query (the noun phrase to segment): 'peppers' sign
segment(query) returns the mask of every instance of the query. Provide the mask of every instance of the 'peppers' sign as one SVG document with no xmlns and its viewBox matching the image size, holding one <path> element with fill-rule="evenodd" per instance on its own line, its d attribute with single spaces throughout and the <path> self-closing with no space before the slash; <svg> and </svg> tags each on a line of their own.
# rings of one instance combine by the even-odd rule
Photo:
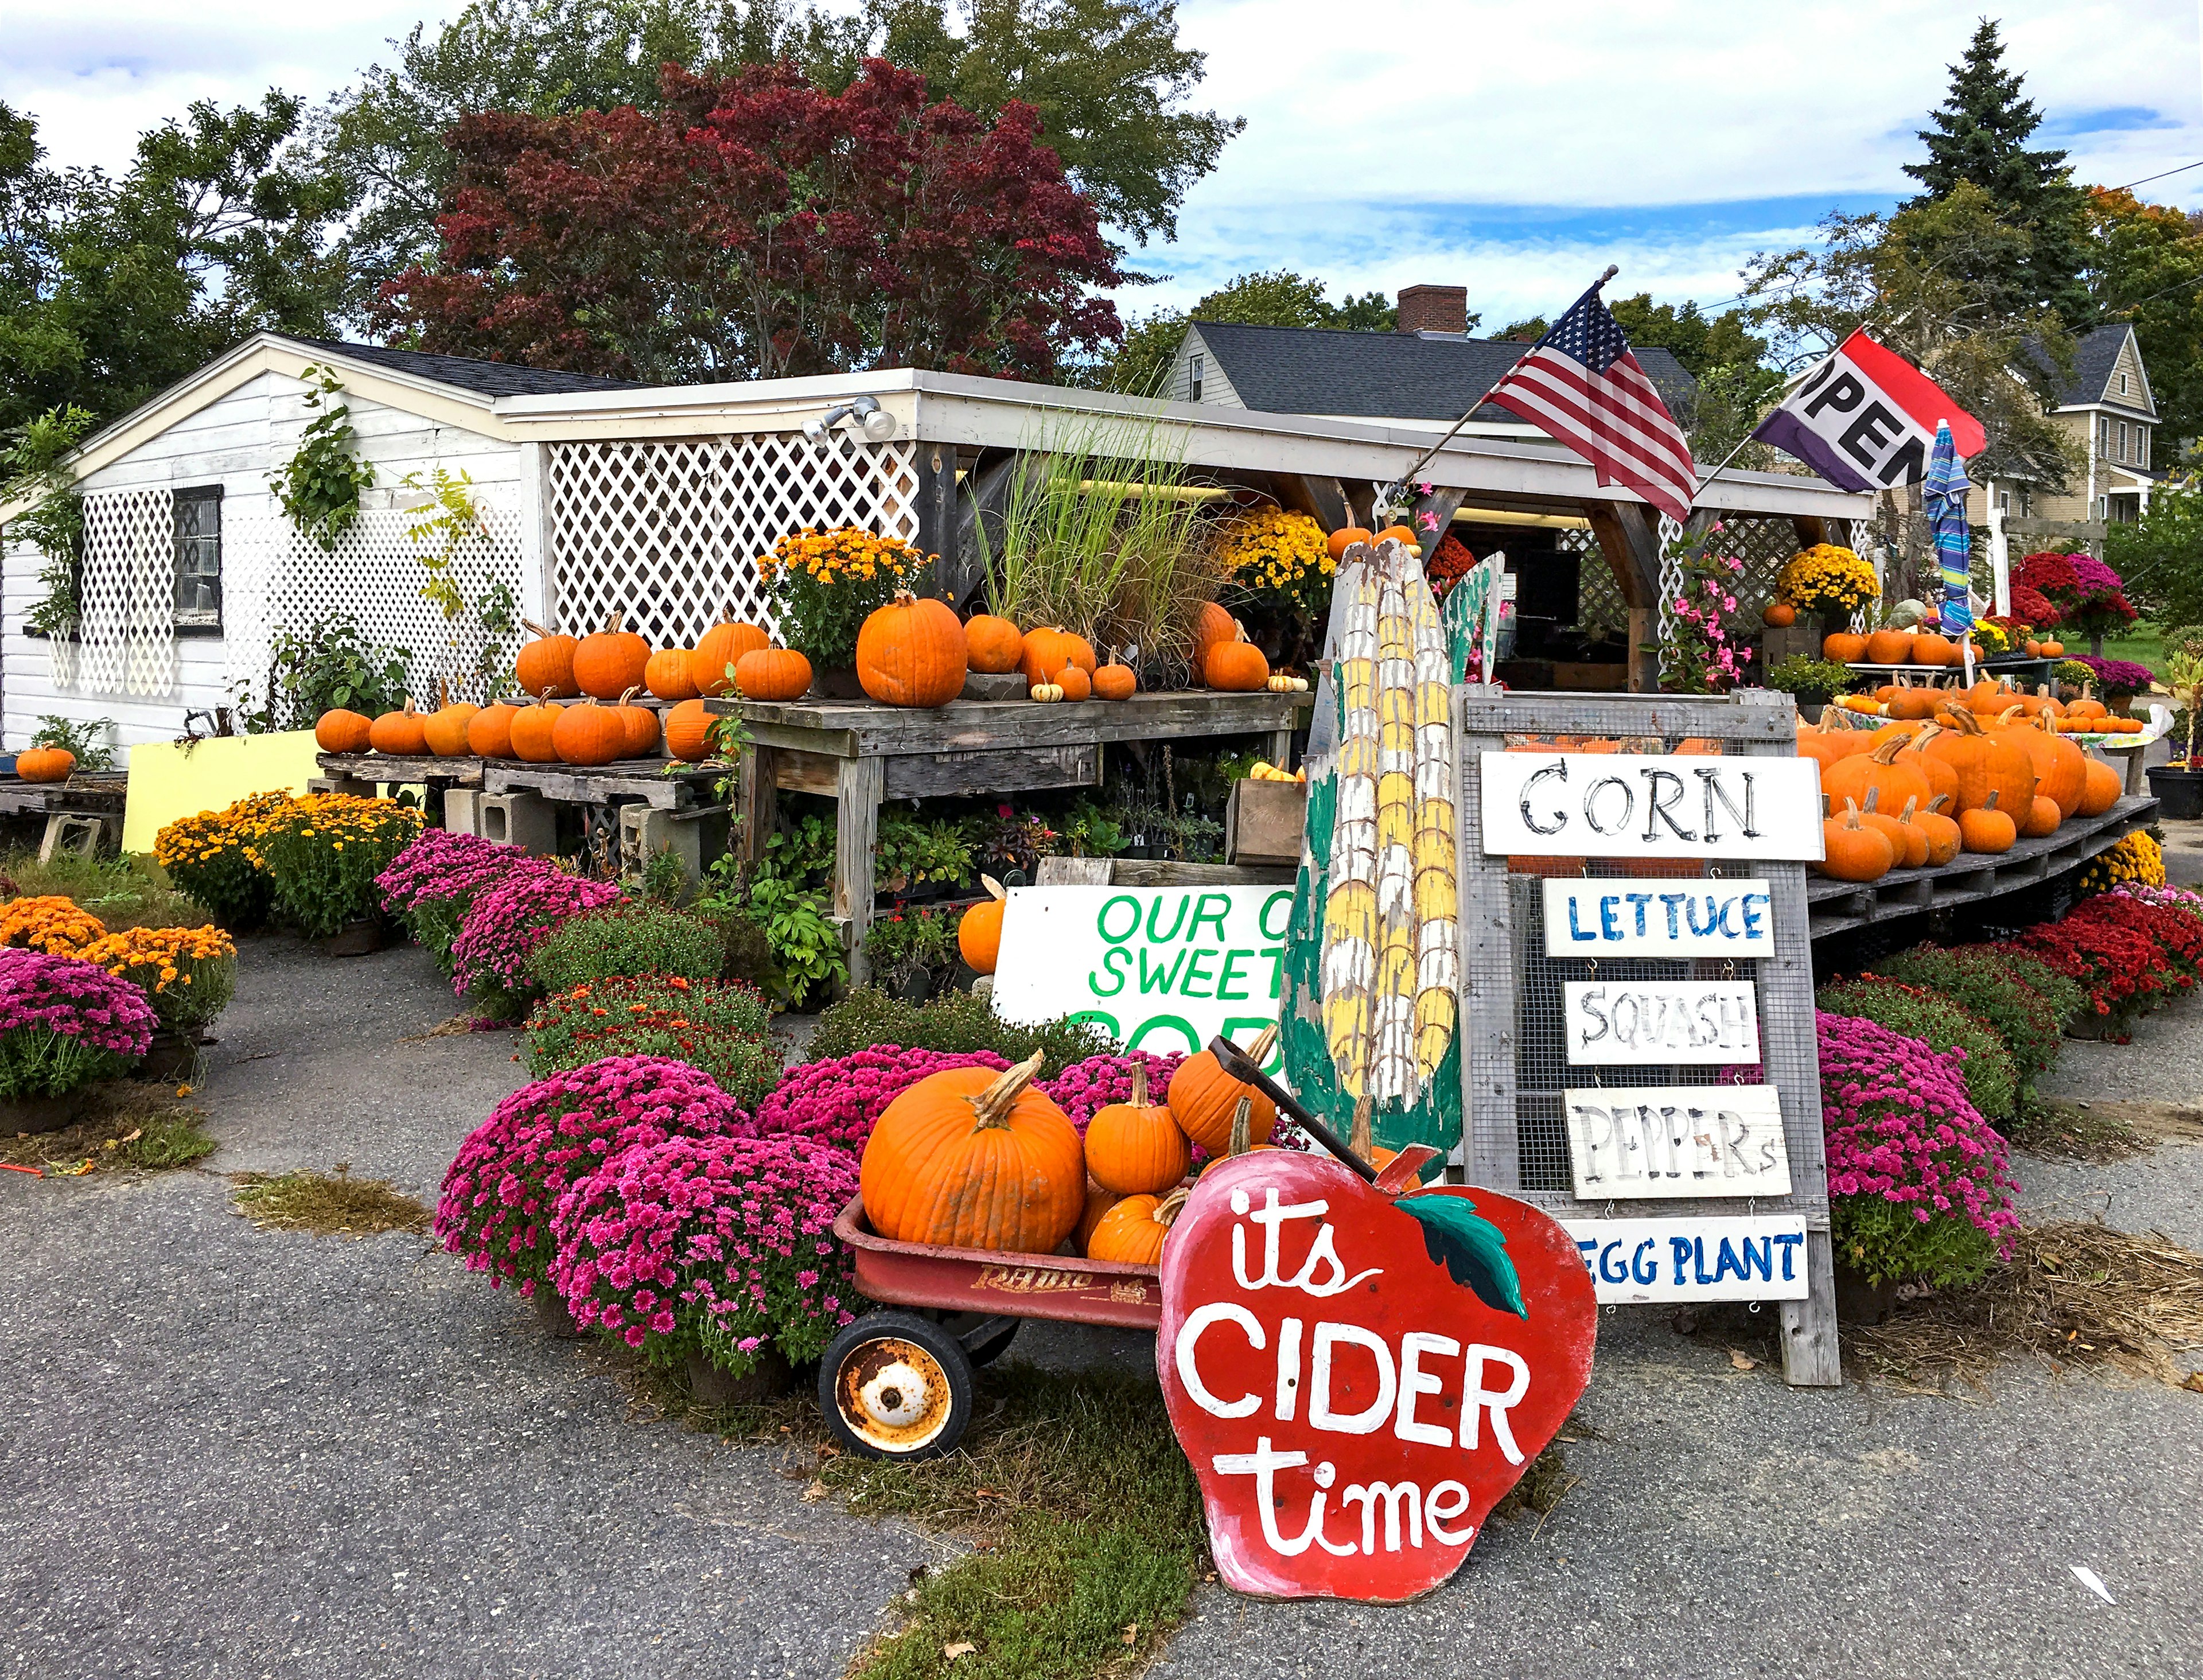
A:
<svg viewBox="0 0 2203 1680">
<path fill-rule="evenodd" d="M 1565 1421 L 1588 1380 L 1598 1322 L 1592 1275 L 1568 1233 L 1539 1210 L 1485 1189 L 1426 1191 L 1397 1200 L 1329 1158 L 1267 1150 L 1223 1161 L 1199 1180 L 1164 1247 L 1158 1359 L 1168 1411 L 1202 1488 L 1214 1555 L 1221 1577 L 1240 1591 L 1270 1597 L 1334 1597 L 1397 1603 L 1438 1586 L 1459 1566 L 1487 1515 Z"/>
<path fill-rule="evenodd" d="M 1667 858 L 1733 858 L 1818 861 L 1824 856 L 1818 766 L 1813 759 L 1690 754 L 1598 754 L 1532 752 L 1485 752 L 1479 755 L 1484 850 L 1490 855 Z"/>
<path fill-rule="evenodd" d="M 1571 1089 L 1562 1094 L 1577 1197 L 1586 1201 L 1721 1196 L 1781 1197 L 1789 1195 L 1792 1186 L 1778 1089 L 1769 1085 L 1722 1085 Z"/>
</svg>

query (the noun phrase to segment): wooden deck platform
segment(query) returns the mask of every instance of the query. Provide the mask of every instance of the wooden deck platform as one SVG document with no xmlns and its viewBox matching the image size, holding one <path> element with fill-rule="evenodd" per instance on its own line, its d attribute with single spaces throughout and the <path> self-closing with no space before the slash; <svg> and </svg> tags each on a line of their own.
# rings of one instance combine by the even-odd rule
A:
<svg viewBox="0 0 2203 1680">
<path fill-rule="evenodd" d="M 125 806 L 127 778 L 121 772 L 100 772 L 74 776 L 59 783 L 30 783 L 14 777 L 0 778 L 0 816 L 71 814 L 121 814 Z"/>
</svg>

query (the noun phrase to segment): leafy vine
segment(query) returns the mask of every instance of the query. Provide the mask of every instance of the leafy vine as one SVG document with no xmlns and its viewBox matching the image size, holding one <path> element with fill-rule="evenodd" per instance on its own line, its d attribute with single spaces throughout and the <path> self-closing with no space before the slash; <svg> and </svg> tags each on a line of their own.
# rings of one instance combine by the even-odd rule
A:
<svg viewBox="0 0 2203 1680">
<path fill-rule="evenodd" d="M 352 453 L 356 439 L 346 404 L 333 402 L 344 387 L 333 370 L 310 363 L 301 372 L 309 387 L 302 399 L 306 408 L 322 411 L 305 426 L 298 450 L 280 473 L 269 476 L 269 485 L 292 525 L 330 553 L 359 518 L 361 493 L 375 483 L 375 468 Z"/>
<path fill-rule="evenodd" d="M 72 404 L 53 409 L 13 429 L 5 458 L 6 478 L 0 485 L 0 500 L 29 502 L 27 509 L 9 523 L 12 531 L 32 542 L 44 557 L 38 578 L 44 595 L 26 614 L 27 629 L 50 636 L 68 634 L 80 615 L 77 571 L 83 535 L 83 506 L 72 474 L 62 463 L 91 429 L 92 415 Z"/>
</svg>

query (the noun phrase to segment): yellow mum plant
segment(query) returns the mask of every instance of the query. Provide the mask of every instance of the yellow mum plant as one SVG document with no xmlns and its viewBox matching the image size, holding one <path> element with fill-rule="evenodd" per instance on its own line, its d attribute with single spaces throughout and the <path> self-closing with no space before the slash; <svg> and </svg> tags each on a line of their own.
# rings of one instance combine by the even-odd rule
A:
<svg viewBox="0 0 2203 1680">
<path fill-rule="evenodd" d="M 1326 608 L 1336 570 L 1322 527 L 1307 515 L 1272 507 L 1255 507 L 1237 512 L 1219 523 L 1210 538 L 1220 562 L 1228 568 L 1232 583 L 1252 597 L 1264 597 L 1314 615 Z"/>
<path fill-rule="evenodd" d="M 34 949 L 56 955 L 76 956 L 82 949 L 107 934 L 103 923 L 68 898 L 56 896 L 20 896 L 0 906 L 0 945 Z"/>
<path fill-rule="evenodd" d="M 2166 878 L 2162 847 L 2145 831 L 2135 830 L 2089 862 L 2078 878 L 2077 890 L 2083 894 L 2103 893 L 2126 884 L 2153 887 L 2165 886 Z"/>
<path fill-rule="evenodd" d="M 266 920 L 272 894 L 268 878 L 248 852 L 262 823 L 293 802 L 286 791 L 248 796 L 218 812 L 208 811 L 165 825 L 157 834 L 154 856 L 174 885 L 204 904 L 220 924 L 233 929 L 251 928 Z"/>
<path fill-rule="evenodd" d="M 808 528 L 784 536 L 755 563 L 772 593 L 785 645 L 802 653 L 820 670 L 847 669 L 853 665 L 856 636 L 865 618 L 890 600 L 898 587 L 913 579 L 933 559 L 907 542 L 849 526 L 825 532 Z"/>
<path fill-rule="evenodd" d="M 140 928 L 109 934 L 90 944 L 75 955 L 140 986 L 164 1027 L 174 1032 L 204 1026 L 217 1016 L 233 996 L 237 955 L 231 938 L 216 926 L 194 928 Z"/>
<path fill-rule="evenodd" d="M 1778 581 L 1779 595 L 1802 610 L 1832 610 L 1849 613 L 1879 598 L 1880 588 L 1871 564 L 1847 547 L 1823 542 L 1797 553 L 1784 568 Z"/>
</svg>

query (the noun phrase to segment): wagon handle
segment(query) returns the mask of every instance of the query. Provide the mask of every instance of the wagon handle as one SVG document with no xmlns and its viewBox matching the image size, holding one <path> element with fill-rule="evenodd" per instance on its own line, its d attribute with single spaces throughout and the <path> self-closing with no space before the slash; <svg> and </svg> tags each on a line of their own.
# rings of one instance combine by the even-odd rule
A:
<svg viewBox="0 0 2203 1680">
<path fill-rule="evenodd" d="M 1377 1171 L 1324 1123 L 1261 1071 L 1251 1056 L 1220 1032 L 1210 1039 L 1208 1048 L 1225 1073 L 1261 1091 L 1336 1157 L 1372 1186 L 1377 1181 Z"/>
</svg>

